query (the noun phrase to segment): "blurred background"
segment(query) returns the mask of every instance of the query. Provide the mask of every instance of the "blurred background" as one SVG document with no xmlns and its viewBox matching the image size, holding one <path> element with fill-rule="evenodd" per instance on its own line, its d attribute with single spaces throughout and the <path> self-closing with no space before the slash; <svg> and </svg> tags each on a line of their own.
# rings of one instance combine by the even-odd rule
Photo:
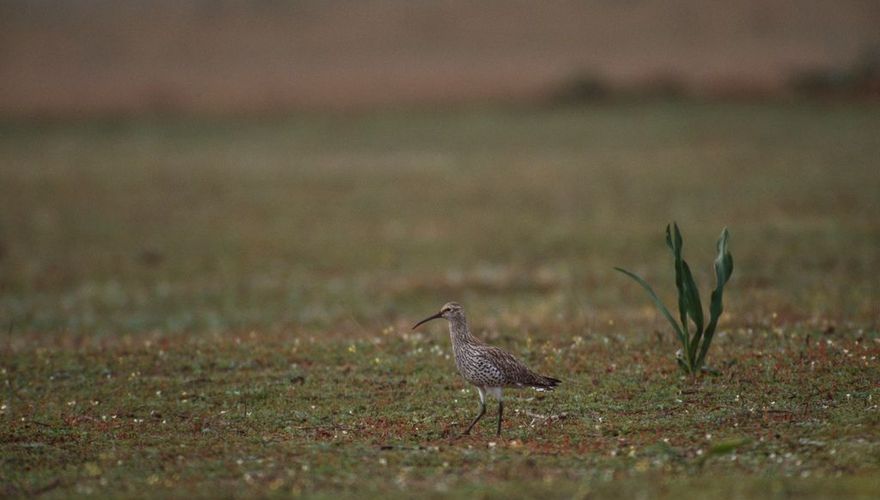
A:
<svg viewBox="0 0 880 500">
<path fill-rule="evenodd" d="M 877 327 L 877 268 L 880 263 L 880 174 L 880 3 L 870 0 L 792 0 L 446 1 L 0 0 L 0 310 L 5 330 L 55 337 L 245 330 L 316 331 L 354 335 L 421 316 L 449 300 L 464 301 L 504 330 L 538 325 L 546 332 L 643 331 L 662 327 L 640 291 L 610 269 L 617 264 L 643 273 L 667 294 L 671 271 L 663 243 L 663 227 L 675 218 L 683 227 L 688 254 L 705 290 L 710 286 L 713 242 L 724 225 L 730 226 L 736 267 L 727 320 L 742 327 L 768 321 Z"/>
<path fill-rule="evenodd" d="M 617 92 L 680 94 L 708 96 L 778 96 L 796 91 L 831 92 L 877 96 L 880 91 L 880 4 L 870 0 L 819 1 L 767 0 L 708 1 L 694 0 L 554 1 L 541 3 L 491 0 L 485 2 L 376 0 L 357 1 L 101 0 L 3 0 L 0 4 L 0 113 L 6 116 L 91 116 L 151 113 L 236 114 L 273 113 L 305 109 L 342 109 L 487 101 L 537 101 L 562 97 L 588 97 Z"/>
</svg>

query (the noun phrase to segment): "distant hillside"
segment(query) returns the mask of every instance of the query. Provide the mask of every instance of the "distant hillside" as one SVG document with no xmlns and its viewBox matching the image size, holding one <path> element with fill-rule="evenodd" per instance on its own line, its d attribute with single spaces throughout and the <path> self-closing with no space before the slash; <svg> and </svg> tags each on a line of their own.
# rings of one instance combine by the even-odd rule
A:
<svg viewBox="0 0 880 500">
<path fill-rule="evenodd" d="M 696 93 L 776 93 L 794 76 L 817 70 L 849 67 L 868 51 L 880 48 L 880 2 L 873 0 L 608 0 L 528 2 L 515 0 L 468 1 L 386 0 L 333 1 L 105 0 L 0 0 L 0 116 L 55 116 L 176 112 L 199 113 L 248 113 L 303 108 L 343 108 L 420 103 L 442 103 L 488 99 L 539 99 L 582 84 L 621 89 L 665 84 Z"/>
</svg>

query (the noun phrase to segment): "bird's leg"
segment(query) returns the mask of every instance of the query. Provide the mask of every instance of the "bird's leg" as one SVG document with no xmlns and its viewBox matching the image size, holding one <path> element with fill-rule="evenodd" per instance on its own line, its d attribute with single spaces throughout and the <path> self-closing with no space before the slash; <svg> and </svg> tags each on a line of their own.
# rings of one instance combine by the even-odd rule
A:
<svg viewBox="0 0 880 500">
<path fill-rule="evenodd" d="M 464 431 L 463 435 L 468 435 L 477 422 L 483 417 L 486 411 L 485 400 L 485 394 L 482 388 L 478 387 L 477 389 L 479 393 L 480 401 L 480 410 L 478 414 L 471 423 L 468 428 Z"/>
<path fill-rule="evenodd" d="M 497 432 L 497 436 L 501 435 L 502 422 L 503 408 L 503 401 L 499 399 L 498 412 Z"/>
<path fill-rule="evenodd" d="M 480 405 L 480 410 L 478 414 L 471 423 L 468 428 L 464 431 L 463 435 L 468 435 L 477 422 L 485 415 L 486 409 L 485 403 L 481 402 Z"/>
</svg>

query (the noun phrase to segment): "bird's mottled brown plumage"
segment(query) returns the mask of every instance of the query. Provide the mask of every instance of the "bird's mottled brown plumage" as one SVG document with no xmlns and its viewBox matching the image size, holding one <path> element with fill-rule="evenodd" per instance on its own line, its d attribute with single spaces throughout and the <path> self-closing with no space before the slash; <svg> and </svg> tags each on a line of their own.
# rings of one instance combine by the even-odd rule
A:
<svg viewBox="0 0 880 500">
<path fill-rule="evenodd" d="M 467 381 L 477 387 L 480 397 L 480 412 L 465 432 L 466 435 L 485 413 L 485 393 L 493 394 L 499 402 L 498 433 L 500 435 L 503 408 L 502 389 L 506 387 L 531 387 L 541 390 L 553 390 L 561 380 L 539 374 L 533 371 L 511 354 L 500 348 L 488 345 L 473 336 L 470 332 L 463 308 L 457 303 L 451 302 L 444 305 L 438 313 L 420 322 L 416 326 L 433 319 L 442 318 L 449 320 L 450 334 L 453 347 L 455 362 L 459 372 Z"/>
</svg>

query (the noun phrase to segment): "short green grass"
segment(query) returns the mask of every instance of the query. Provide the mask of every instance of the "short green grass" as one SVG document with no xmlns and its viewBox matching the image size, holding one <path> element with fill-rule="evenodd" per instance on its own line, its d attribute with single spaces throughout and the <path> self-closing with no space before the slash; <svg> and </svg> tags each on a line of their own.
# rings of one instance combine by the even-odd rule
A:
<svg viewBox="0 0 880 500">
<path fill-rule="evenodd" d="M 492 109 L 301 116 L 262 122 L 166 121 L 46 125 L 0 124 L 0 381 L 0 495 L 225 496 L 308 494 L 321 497 L 345 495 L 614 496 L 873 496 L 880 486 L 880 311 L 880 196 L 880 107 L 854 104 L 725 104 L 657 102 L 550 109 Z M 662 228 L 673 219 L 686 227 L 690 262 L 710 262 L 718 227 L 729 226 L 738 269 L 725 292 L 725 312 L 707 361 L 721 375 L 683 378 L 674 365 L 675 342 L 640 290 L 611 269 L 619 265 L 639 273 L 663 291 L 675 289 Z M 492 410 L 470 438 L 454 438 L 476 412 L 476 395 L 456 376 L 443 324 L 410 333 L 409 326 L 451 299 L 464 303 L 478 336 L 511 349 L 539 370 L 565 380 L 556 393 L 509 392 L 503 437 L 494 437 Z M 712 269 L 694 266 L 697 282 L 710 283 Z"/>
</svg>

